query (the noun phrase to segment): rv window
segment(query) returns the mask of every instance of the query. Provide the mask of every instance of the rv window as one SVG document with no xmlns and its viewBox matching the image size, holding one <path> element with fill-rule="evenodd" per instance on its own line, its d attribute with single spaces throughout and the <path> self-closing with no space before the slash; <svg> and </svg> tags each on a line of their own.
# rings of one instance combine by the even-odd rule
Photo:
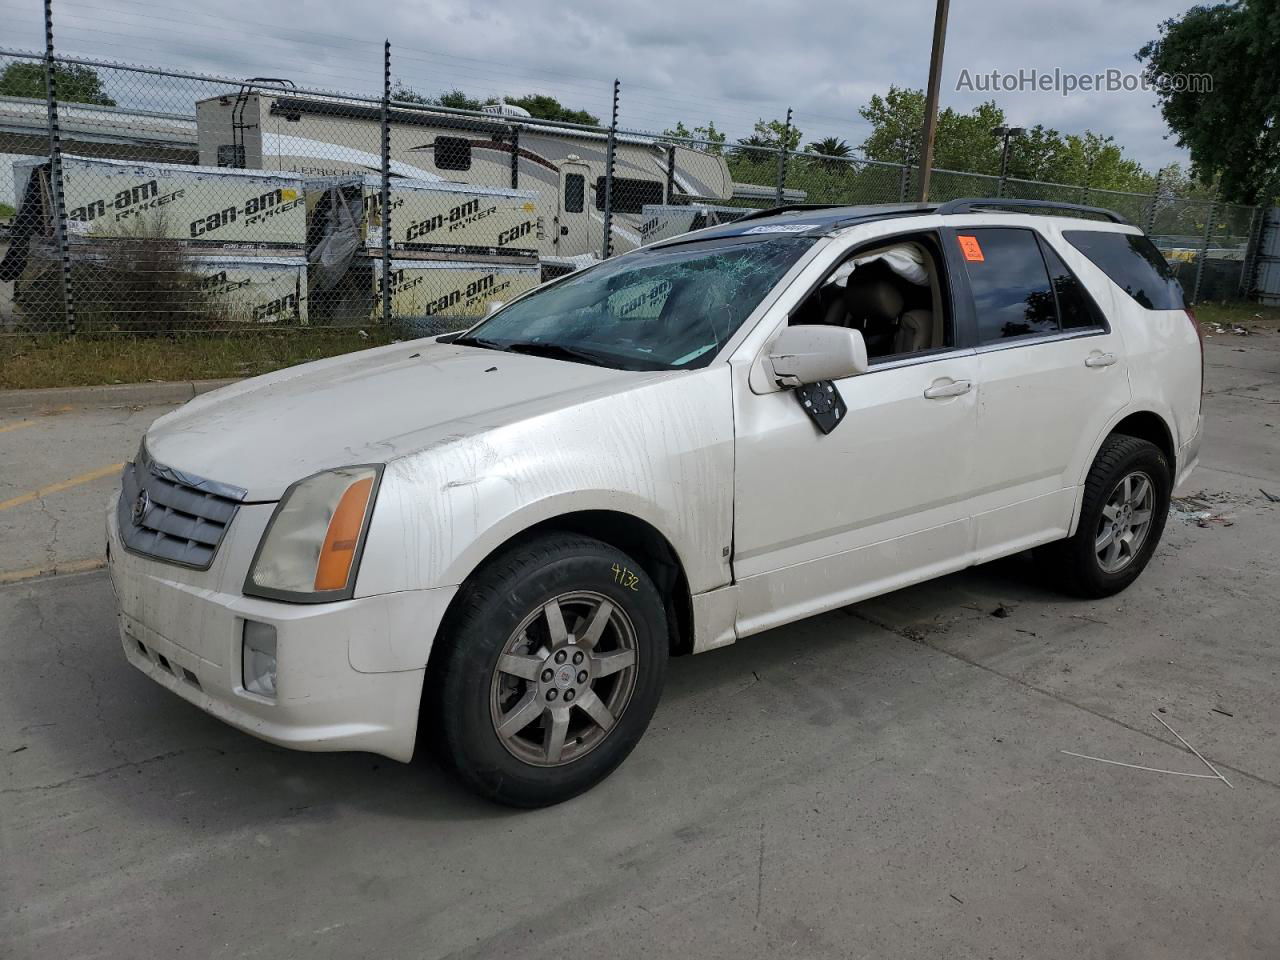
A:
<svg viewBox="0 0 1280 960">
<path fill-rule="evenodd" d="M 566 174 L 564 185 L 564 211 L 573 213 L 582 212 L 584 208 L 585 186 L 585 177 L 581 174 Z"/>
<path fill-rule="evenodd" d="M 659 204 L 663 203 L 664 184 L 659 181 L 614 177 L 611 210 L 617 213 L 640 213 L 645 204 Z M 597 179 L 595 203 L 598 210 L 604 210 L 606 189 L 606 178 L 601 176 Z"/>
<path fill-rule="evenodd" d="M 471 142 L 465 138 L 453 137 L 437 137 L 434 144 L 434 162 L 437 169 L 465 171 L 471 168 Z"/>
<path fill-rule="evenodd" d="M 245 164 L 245 149 L 243 144 L 225 144 L 217 146 L 216 166 L 223 167 L 244 168 Z"/>
</svg>

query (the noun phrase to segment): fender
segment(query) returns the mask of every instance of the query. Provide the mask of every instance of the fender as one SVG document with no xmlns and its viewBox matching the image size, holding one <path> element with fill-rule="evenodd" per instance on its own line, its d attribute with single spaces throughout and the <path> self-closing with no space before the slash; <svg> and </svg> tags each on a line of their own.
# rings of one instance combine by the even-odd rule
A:
<svg viewBox="0 0 1280 960">
<path fill-rule="evenodd" d="M 1126 418 L 1138 413 L 1152 414 L 1159 418 L 1167 431 L 1173 455 L 1171 459 L 1172 477 L 1176 480 L 1178 476 L 1177 454 L 1181 449 L 1181 441 L 1176 432 L 1172 411 L 1164 404 L 1149 397 L 1140 402 L 1133 401 L 1114 413 L 1092 442 L 1087 458 L 1083 462 L 1077 476 L 1068 536 L 1073 536 L 1077 529 L 1083 500 L 1085 480 L 1104 442 Z"/>
</svg>

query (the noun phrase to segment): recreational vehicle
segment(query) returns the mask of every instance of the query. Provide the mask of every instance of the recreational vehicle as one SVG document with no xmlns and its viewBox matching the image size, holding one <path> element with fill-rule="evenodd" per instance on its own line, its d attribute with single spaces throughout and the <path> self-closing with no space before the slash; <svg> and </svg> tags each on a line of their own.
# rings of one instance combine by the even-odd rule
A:
<svg viewBox="0 0 1280 960">
<path fill-rule="evenodd" d="M 390 111 L 390 171 L 393 176 L 430 181 L 448 181 L 537 192 L 539 210 L 549 221 L 536 251 L 544 262 L 573 264 L 601 253 L 603 241 L 607 136 L 601 132 L 557 126 L 533 119 L 511 105 L 500 105 L 482 117 L 398 106 Z M 380 107 L 374 103 L 291 95 L 281 92 L 259 90 L 215 96 L 196 103 L 200 164 L 288 172 L 310 177 L 380 171 Z M 724 158 L 689 148 L 620 134 L 616 141 L 612 203 L 612 252 L 624 252 L 640 245 L 645 206 L 699 199 L 714 202 L 732 199 L 734 187 Z"/>
</svg>

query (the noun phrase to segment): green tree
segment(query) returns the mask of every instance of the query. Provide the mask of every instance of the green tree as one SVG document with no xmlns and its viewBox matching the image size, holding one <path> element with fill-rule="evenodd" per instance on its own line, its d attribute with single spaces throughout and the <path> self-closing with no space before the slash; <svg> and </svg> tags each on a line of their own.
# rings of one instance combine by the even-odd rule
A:
<svg viewBox="0 0 1280 960">
<path fill-rule="evenodd" d="M 853 156 L 853 147 L 843 139 L 833 136 L 830 136 L 811 142 L 806 147 L 807 153 L 819 155 L 807 161 L 813 166 L 837 174 L 847 172 L 853 168 L 847 160 Z"/>
<path fill-rule="evenodd" d="M 686 144 L 714 155 L 720 155 L 727 138 L 725 134 L 719 131 L 712 120 L 704 126 L 694 127 L 691 132 L 681 121 L 676 124 L 675 128 L 669 128 L 663 131 L 663 137 L 677 142 L 691 140 L 702 142 Z"/>
<path fill-rule="evenodd" d="M 1280 6 L 1273 0 L 1238 0 L 1211 6 L 1194 6 L 1180 17 L 1172 18 L 1159 25 L 1159 36 L 1142 47 L 1137 54 L 1147 80 L 1155 85 L 1164 119 L 1181 145 L 1190 151 L 1194 175 L 1204 184 L 1218 177 L 1226 198 L 1246 205 L 1274 200 L 1280 181 Z M 1197 89 L 1187 79 L 1211 77 L 1210 90 Z"/>
<path fill-rule="evenodd" d="M 586 111 L 569 109 L 552 96 L 532 94 L 521 97 L 506 96 L 502 98 L 490 97 L 483 100 L 457 88 L 445 91 L 434 97 L 424 95 L 398 80 L 391 93 L 392 99 L 404 102 L 462 110 L 479 111 L 482 107 L 503 102 L 524 108 L 535 118 L 593 125 L 599 125 L 599 119 Z"/>
<path fill-rule="evenodd" d="M 754 124 L 754 133 L 750 136 L 737 140 L 739 144 L 750 147 L 770 148 L 776 150 L 784 146 L 787 150 L 796 151 L 802 139 L 802 132 L 793 126 L 788 127 L 784 121 L 776 119 L 767 121 L 760 119 Z"/>
<path fill-rule="evenodd" d="M 89 67 L 80 65 L 56 65 L 54 71 L 56 88 L 58 99 L 65 102 L 115 106 L 117 102 L 104 92 L 101 80 L 96 71 Z M 0 75 L 0 95 L 41 99 L 46 98 L 45 68 L 41 62 L 20 61 L 9 64 Z"/>
<path fill-rule="evenodd" d="M 529 94 L 522 97 L 503 97 L 504 102 L 524 108 L 534 117 L 540 119 L 591 125 L 600 125 L 599 118 L 584 110 L 574 110 L 563 105 L 555 97 L 539 94 Z"/>
<path fill-rule="evenodd" d="M 1124 156 L 1122 148 L 1111 138 L 1087 130 L 1081 134 L 1068 134 L 1037 124 L 1010 141 L 1008 172 L 1009 177 L 1106 189 L 1143 192 L 1151 190 L 1154 178 L 1135 161 Z M 1004 111 L 993 101 L 984 102 L 965 114 L 950 107 L 939 112 L 935 144 L 935 167 L 953 171 L 999 175 L 1003 140 L 991 133 L 992 129 L 1006 123 Z M 924 115 L 924 91 L 892 87 L 884 97 L 876 95 L 858 113 L 873 126 L 862 147 L 868 159 L 899 163 L 909 156 L 912 162 L 918 162 L 918 143 Z"/>
<path fill-rule="evenodd" d="M 1004 112 L 992 101 L 986 101 L 965 114 L 949 107 L 939 112 L 935 138 L 934 167 L 976 173 L 998 174 L 1000 163 L 1000 143 L 989 131 L 1005 122 Z M 868 159 L 894 163 L 918 162 L 920 133 L 923 125 L 925 98 L 922 90 L 891 86 L 886 96 L 875 95 L 858 112 L 873 128 L 861 147 Z"/>
</svg>

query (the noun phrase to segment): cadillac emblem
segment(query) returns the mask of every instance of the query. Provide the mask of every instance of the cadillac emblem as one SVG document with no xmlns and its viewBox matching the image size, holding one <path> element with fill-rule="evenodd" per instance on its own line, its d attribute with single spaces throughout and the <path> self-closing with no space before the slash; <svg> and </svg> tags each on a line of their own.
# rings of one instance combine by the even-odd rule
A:
<svg viewBox="0 0 1280 960">
<path fill-rule="evenodd" d="M 142 489 L 134 501 L 131 510 L 131 516 L 132 520 L 135 525 L 140 525 L 143 518 L 150 504 L 148 492 Z"/>
</svg>

